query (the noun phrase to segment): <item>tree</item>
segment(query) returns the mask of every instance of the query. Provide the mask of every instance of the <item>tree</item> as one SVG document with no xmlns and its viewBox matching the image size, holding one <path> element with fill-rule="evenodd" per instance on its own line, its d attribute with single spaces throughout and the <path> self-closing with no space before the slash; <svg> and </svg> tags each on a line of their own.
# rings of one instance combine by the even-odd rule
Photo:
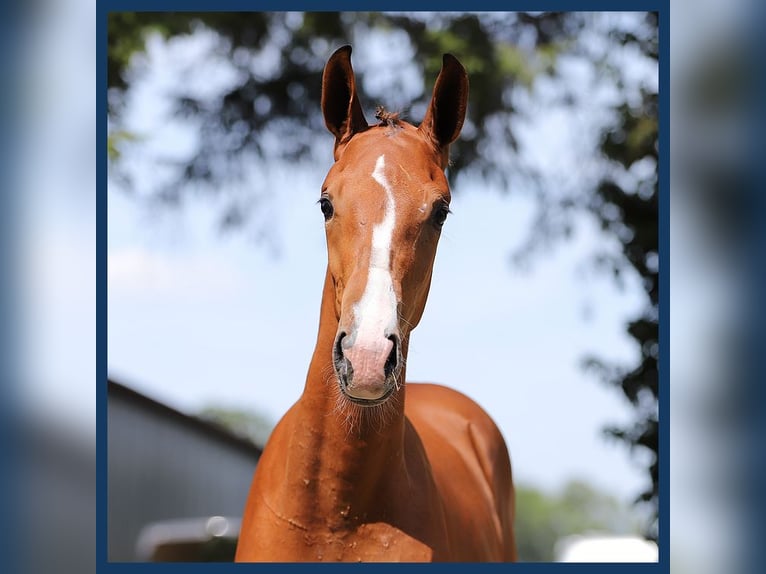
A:
<svg viewBox="0 0 766 574">
<path fill-rule="evenodd" d="M 657 92 L 641 91 L 637 103 L 622 102 L 617 108 L 617 120 L 602 136 L 600 149 L 609 162 L 587 207 L 598 220 L 604 230 L 619 239 L 623 257 L 609 257 L 604 254 L 597 254 L 598 262 L 611 272 L 618 282 L 625 269 L 632 269 L 641 278 L 647 298 L 643 311 L 626 326 L 627 332 L 636 342 L 640 350 L 640 364 L 629 368 L 608 364 L 596 357 L 587 358 L 584 364 L 599 374 L 604 382 L 619 387 L 635 409 L 634 423 L 624 427 L 613 426 L 606 429 L 607 434 L 628 444 L 630 448 L 649 451 L 652 460 L 649 464 L 650 485 L 637 498 L 654 508 L 654 515 L 646 530 L 647 536 L 656 540 L 658 536 L 657 509 L 659 505 L 659 460 L 658 456 L 659 434 L 658 410 L 659 390 L 659 284 L 658 181 L 657 168 L 659 164 L 658 133 L 658 107 Z M 637 40 L 636 44 L 646 58 L 657 61 L 658 49 L 656 39 L 645 41 Z M 656 28 L 656 14 L 651 13 L 647 16 Z"/>
<path fill-rule="evenodd" d="M 636 83 L 625 68 L 625 57 L 657 69 L 658 55 L 657 14 L 609 15 L 589 13 L 419 13 L 276 13 L 110 13 L 108 48 L 109 142 L 111 177 L 122 179 L 129 190 L 130 172 L 120 161 L 122 151 L 142 144 L 122 123 L 121 114 L 149 35 L 155 32 L 170 41 L 203 34 L 212 39 L 208 56 L 232 76 L 212 95 L 179 85 L 173 95 L 173 114 L 198 129 L 193 151 L 185 157 L 165 158 L 170 176 L 139 190 L 137 196 L 161 205 L 176 206 L 192 193 L 215 195 L 248 178 L 250 166 L 269 161 L 311 159 L 316 134 L 325 135 L 319 104 L 322 67 L 333 48 L 349 42 L 358 47 L 383 30 L 395 37 L 397 44 L 419 56 L 408 63 L 416 68 L 420 88 L 409 92 L 384 70 L 359 70 L 361 100 L 374 106 L 384 94 L 398 94 L 394 104 L 415 122 L 421 118 L 443 52 L 453 52 L 464 63 L 471 79 L 470 105 L 462 136 L 453 147 L 449 176 L 452 180 L 470 171 L 505 192 L 512 177 L 524 177 L 538 199 L 539 214 L 525 250 L 528 258 L 572 233 L 575 217 L 584 214 L 597 218 L 606 237 L 616 238 L 620 250 L 593 253 L 593 263 L 619 281 L 627 273 L 639 274 L 647 296 L 645 310 L 625 327 L 642 352 L 637 366 L 610 365 L 595 355 L 583 363 L 622 392 L 635 408 L 635 422 L 624 428 L 610 428 L 607 433 L 635 449 L 648 450 L 654 457 L 648 468 L 652 486 L 639 496 L 653 508 L 655 519 L 646 534 L 655 538 L 658 488 L 658 274 L 657 85 Z M 576 113 L 591 103 L 579 101 L 562 72 L 573 59 L 585 64 L 615 92 L 604 110 L 599 143 L 585 151 L 598 160 L 597 176 L 577 179 L 566 190 L 555 192 L 544 169 L 521 163 L 516 123 L 525 116 L 520 96 L 531 97 L 542 78 L 554 85 L 555 99 Z M 235 228 L 249 223 L 248 208 L 232 193 L 219 218 L 223 228 Z"/>
<path fill-rule="evenodd" d="M 528 485 L 516 485 L 516 539 L 520 560 L 549 562 L 555 559 L 554 552 L 556 542 L 567 536 L 577 534 L 597 533 L 615 535 L 634 535 L 639 533 L 640 526 L 622 504 L 613 497 L 580 480 L 573 480 L 565 484 L 559 492 L 549 493 Z"/>
<path fill-rule="evenodd" d="M 420 121 L 431 89 L 425 84 L 436 79 L 444 51 L 457 53 L 471 76 L 471 101 L 461 139 L 453 145 L 450 175 L 453 179 L 468 166 L 489 178 L 507 180 L 507 151 L 498 154 L 486 153 L 486 146 L 505 151 L 516 147 L 511 118 L 515 108 L 509 95 L 517 84 L 529 85 L 538 73 L 552 73 L 554 57 L 585 22 L 581 16 L 557 13 L 505 15 L 423 14 L 409 16 L 375 13 L 213 13 L 115 13 L 109 13 L 108 69 L 109 145 L 111 158 L 119 157 L 121 147 L 130 141 L 131 134 L 120 128 L 120 113 L 135 67 L 131 67 L 152 32 L 171 39 L 205 31 L 214 33 L 219 66 L 230 66 L 237 79 L 214 97 L 202 96 L 180 86 L 175 97 L 175 115 L 195 124 L 202 135 L 193 154 L 177 162 L 177 171 L 169 181 L 145 192 L 159 202 L 176 206 L 193 183 L 212 191 L 245 177 L 247 161 L 281 158 L 293 162 L 310 155 L 316 134 L 325 134 L 319 106 L 322 69 L 331 49 L 346 43 L 358 44 L 374 30 L 393 29 L 401 31 L 415 53 L 428 55 L 417 63 L 422 89 L 412 97 L 402 97 L 397 106 Z M 371 89 L 364 78 L 375 71 L 359 70 L 361 101 L 372 104 L 385 94 L 402 93 L 389 83 L 382 91 Z M 246 221 L 231 203 L 221 219 L 225 225 L 237 225 Z M 259 65 L 268 52 L 278 63 Z M 277 130 L 278 138 L 264 138 L 269 130 Z M 113 172 L 120 167 L 113 161 Z"/>
<path fill-rule="evenodd" d="M 659 434 L 658 411 L 659 387 L 659 335 L 658 330 L 659 300 L 658 178 L 655 172 L 629 185 L 620 185 L 612 174 L 605 174 L 594 196 L 592 209 L 605 229 L 619 237 L 622 247 L 623 258 L 602 258 L 602 263 L 610 267 L 616 278 L 628 267 L 636 271 L 642 279 L 648 300 L 642 313 L 629 323 L 626 328 L 629 335 L 636 341 L 641 353 L 640 364 L 631 368 L 608 364 L 596 357 L 587 358 L 584 364 L 599 374 L 604 382 L 619 387 L 635 408 L 636 414 L 633 424 L 623 427 L 612 426 L 606 430 L 607 434 L 626 443 L 633 449 L 638 448 L 648 450 L 653 458 L 648 467 L 651 482 L 649 487 L 639 495 L 638 500 L 650 504 L 656 509 L 659 504 L 659 463 L 658 454 Z M 636 163 L 648 161 L 654 166 L 658 166 L 657 129 L 657 105 L 655 96 L 646 98 L 638 110 L 622 106 L 617 130 L 605 134 L 602 148 L 616 165 L 616 172 L 629 171 Z M 656 541 L 658 525 L 655 517 L 647 530 L 648 536 Z M 615 145 L 617 138 L 625 138 L 626 144 Z"/>
</svg>

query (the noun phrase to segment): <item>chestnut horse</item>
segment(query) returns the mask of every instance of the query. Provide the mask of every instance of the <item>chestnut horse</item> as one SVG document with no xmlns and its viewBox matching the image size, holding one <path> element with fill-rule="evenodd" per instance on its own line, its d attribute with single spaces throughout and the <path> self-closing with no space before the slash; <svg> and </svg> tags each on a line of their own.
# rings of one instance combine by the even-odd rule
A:
<svg viewBox="0 0 766 574">
<path fill-rule="evenodd" d="M 328 262 L 321 303 L 318 337 L 303 394 L 275 427 L 257 467 L 247 501 L 235 560 L 241 561 L 508 561 L 517 559 L 513 532 L 514 498 L 509 455 L 499 429 L 479 406 L 459 392 L 438 385 L 404 383 L 410 333 L 421 319 L 429 289 L 437 244 L 449 209 L 450 192 L 445 174 L 449 145 L 459 136 L 467 109 L 468 81 L 464 67 L 452 55 L 445 54 L 427 113 L 419 128 L 402 121 L 394 114 L 378 112 L 379 125 L 368 126 L 358 99 L 350 57 L 350 45 L 337 50 L 324 67 L 321 108 L 328 128 L 335 137 L 334 162 L 324 182 L 319 202 L 325 221 Z"/>
</svg>

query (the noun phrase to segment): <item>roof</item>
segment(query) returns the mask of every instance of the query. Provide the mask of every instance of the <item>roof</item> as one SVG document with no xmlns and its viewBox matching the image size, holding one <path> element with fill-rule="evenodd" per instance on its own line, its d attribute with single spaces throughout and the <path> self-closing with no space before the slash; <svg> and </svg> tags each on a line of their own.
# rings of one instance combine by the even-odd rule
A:
<svg viewBox="0 0 766 574">
<path fill-rule="evenodd" d="M 181 424 L 228 444 L 258 458 L 262 453 L 262 448 L 246 438 L 231 432 L 221 425 L 184 413 L 165 404 L 155 400 L 127 386 L 112 379 L 107 378 L 108 398 L 119 397 L 166 418 L 174 419 Z"/>
</svg>

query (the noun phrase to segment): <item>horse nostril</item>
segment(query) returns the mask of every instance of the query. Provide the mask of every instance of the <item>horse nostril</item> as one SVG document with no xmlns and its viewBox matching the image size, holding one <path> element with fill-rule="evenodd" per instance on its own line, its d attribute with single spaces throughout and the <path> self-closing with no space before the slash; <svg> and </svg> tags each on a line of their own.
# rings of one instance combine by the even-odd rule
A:
<svg viewBox="0 0 766 574">
<path fill-rule="evenodd" d="M 333 361 L 335 369 L 343 386 L 347 385 L 352 372 L 352 368 L 348 360 L 343 353 L 342 342 L 346 336 L 346 332 L 340 332 L 337 337 L 333 350 Z"/>
<path fill-rule="evenodd" d="M 392 341 L 393 345 L 388 357 L 384 366 L 384 373 L 386 378 L 392 376 L 398 365 L 399 361 L 399 354 L 398 340 L 395 335 L 391 335 L 386 338 Z"/>
<path fill-rule="evenodd" d="M 333 359 L 336 364 L 343 358 L 342 341 L 346 336 L 346 332 L 340 332 L 337 337 L 333 351 Z"/>
</svg>

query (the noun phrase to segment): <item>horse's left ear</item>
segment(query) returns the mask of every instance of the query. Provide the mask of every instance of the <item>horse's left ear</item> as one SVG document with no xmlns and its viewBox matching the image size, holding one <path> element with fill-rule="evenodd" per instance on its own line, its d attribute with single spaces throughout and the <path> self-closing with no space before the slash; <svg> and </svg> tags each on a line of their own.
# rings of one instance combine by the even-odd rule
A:
<svg viewBox="0 0 766 574">
<path fill-rule="evenodd" d="M 443 157 L 443 162 L 445 169 L 448 159 L 448 146 L 458 138 L 464 122 L 467 106 L 469 86 L 467 74 L 461 63 L 452 54 L 444 54 L 442 68 L 437 78 L 434 88 L 432 98 L 424 119 L 418 129 L 431 139 L 436 147 Z"/>
</svg>

